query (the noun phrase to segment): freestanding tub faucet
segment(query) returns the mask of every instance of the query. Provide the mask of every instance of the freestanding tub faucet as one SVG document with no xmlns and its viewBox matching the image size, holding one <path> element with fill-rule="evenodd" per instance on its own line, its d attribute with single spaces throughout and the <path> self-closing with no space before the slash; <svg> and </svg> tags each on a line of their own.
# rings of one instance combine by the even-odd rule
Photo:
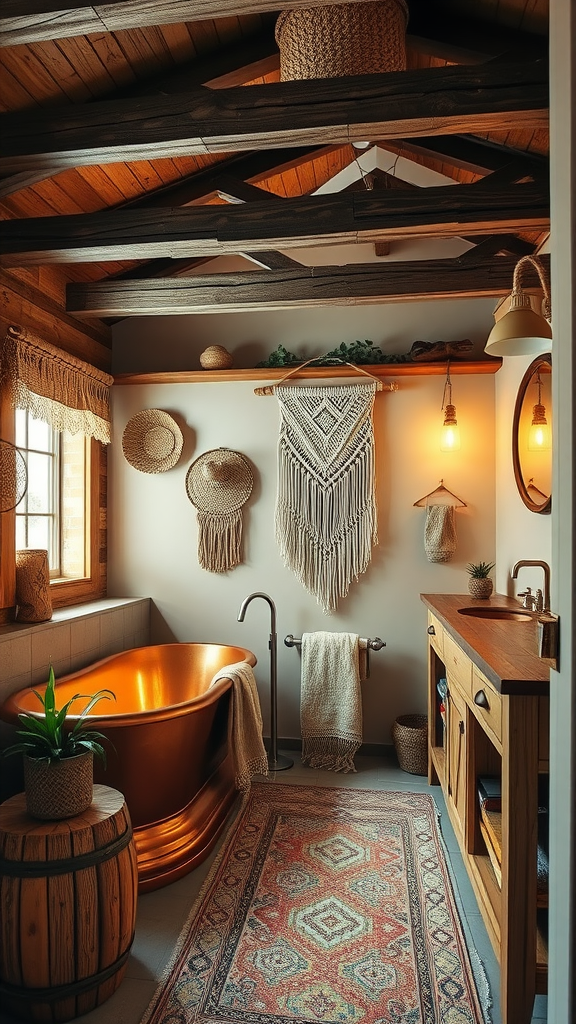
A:
<svg viewBox="0 0 576 1024">
<path fill-rule="evenodd" d="M 525 567 L 540 566 L 544 572 L 544 593 L 543 612 L 550 612 L 550 567 L 547 562 L 540 560 L 520 560 L 513 567 L 511 574 L 511 579 L 517 579 L 519 569 Z"/>
<path fill-rule="evenodd" d="M 277 643 L 276 620 L 276 610 L 274 602 L 268 595 L 262 592 L 255 592 L 243 600 L 238 615 L 238 622 L 244 622 L 246 610 L 251 601 L 256 598 L 261 598 L 269 604 L 271 613 L 271 629 L 269 639 L 270 661 L 270 729 L 271 734 L 270 747 L 268 754 L 268 764 L 269 770 L 274 771 L 284 770 L 292 767 L 294 762 L 283 755 L 278 755 L 277 742 Z"/>
</svg>

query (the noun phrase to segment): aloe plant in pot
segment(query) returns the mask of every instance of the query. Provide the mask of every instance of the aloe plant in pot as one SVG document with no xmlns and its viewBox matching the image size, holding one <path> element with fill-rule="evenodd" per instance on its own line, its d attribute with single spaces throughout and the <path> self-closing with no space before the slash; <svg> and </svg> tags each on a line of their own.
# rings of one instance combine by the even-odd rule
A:
<svg viewBox="0 0 576 1024">
<path fill-rule="evenodd" d="M 34 690 L 42 708 L 42 713 L 34 714 L 22 713 L 17 716 L 21 727 L 17 730 L 18 741 L 3 751 L 5 757 L 22 752 L 23 756 L 26 800 L 28 813 L 34 817 L 46 820 L 59 820 L 80 814 L 91 805 L 93 793 L 93 760 L 95 755 L 106 763 L 106 754 L 102 742 L 106 737 L 89 726 L 86 719 L 97 702 L 102 699 L 117 699 L 112 691 L 103 689 L 92 695 L 75 693 L 59 711 L 56 707 L 55 676 L 51 665 L 48 682 L 43 694 Z M 80 698 L 89 701 L 71 728 L 67 720 L 71 705 Z"/>
<path fill-rule="evenodd" d="M 496 564 L 483 561 L 478 563 L 469 563 L 466 568 L 469 575 L 468 589 L 471 596 L 477 599 L 486 599 L 491 596 L 493 589 L 493 582 L 490 577 L 490 573 Z"/>
</svg>

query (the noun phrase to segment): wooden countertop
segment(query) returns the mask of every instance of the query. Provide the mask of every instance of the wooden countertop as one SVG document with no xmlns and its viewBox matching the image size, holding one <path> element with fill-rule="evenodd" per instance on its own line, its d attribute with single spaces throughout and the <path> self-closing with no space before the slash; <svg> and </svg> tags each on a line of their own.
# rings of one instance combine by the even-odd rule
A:
<svg viewBox="0 0 576 1024">
<path fill-rule="evenodd" d="M 484 675 L 489 679 L 498 691 L 504 694 L 525 695 L 547 695 L 549 691 L 549 669 L 555 665 L 552 660 L 538 658 L 537 622 L 535 615 L 530 621 L 491 619 L 460 614 L 459 609 L 467 607 L 503 607 L 518 611 L 522 610 L 517 600 L 496 593 L 488 600 L 474 600 L 468 595 L 434 594 L 421 594 L 421 599 Z"/>
</svg>

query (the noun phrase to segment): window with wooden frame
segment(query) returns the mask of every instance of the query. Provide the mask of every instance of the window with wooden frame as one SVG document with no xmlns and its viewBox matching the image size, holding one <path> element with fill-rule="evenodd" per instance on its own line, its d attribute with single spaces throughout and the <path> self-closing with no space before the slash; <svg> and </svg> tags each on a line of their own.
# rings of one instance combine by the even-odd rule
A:
<svg viewBox="0 0 576 1024">
<path fill-rule="evenodd" d="M 109 431 L 109 422 L 102 419 L 101 387 L 110 385 L 112 378 L 34 338 L 30 348 L 40 346 L 44 364 L 47 352 L 53 350 L 55 361 L 68 365 L 60 366 L 57 373 L 87 374 L 89 383 L 81 385 L 82 398 L 96 377 L 99 404 L 94 403 L 96 411 L 64 407 L 57 399 L 55 415 L 49 401 L 32 395 L 31 402 L 16 393 L 15 374 L 8 381 L 5 367 L 0 399 L 0 436 L 16 444 L 28 466 L 28 487 L 18 507 L 0 515 L 0 623 L 12 620 L 15 603 L 15 571 L 16 551 L 21 548 L 43 548 L 49 551 L 52 605 L 58 607 L 81 603 L 106 594 L 106 446 L 90 434 Z M 35 353 L 26 351 L 26 358 L 33 362 Z M 64 390 L 60 378 L 57 393 L 61 396 Z"/>
</svg>

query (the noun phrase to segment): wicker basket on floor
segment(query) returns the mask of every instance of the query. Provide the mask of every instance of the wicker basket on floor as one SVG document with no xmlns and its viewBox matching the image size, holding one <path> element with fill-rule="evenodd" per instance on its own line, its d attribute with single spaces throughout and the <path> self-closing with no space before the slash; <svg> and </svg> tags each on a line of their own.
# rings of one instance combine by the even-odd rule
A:
<svg viewBox="0 0 576 1024">
<path fill-rule="evenodd" d="M 428 767 L 427 738 L 428 724 L 426 715 L 413 714 L 400 716 L 394 723 L 392 733 L 395 749 L 401 769 L 412 774 L 427 775 Z"/>
<path fill-rule="evenodd" d="M 281 13 L 277 21 L 275 33 L 280 52 L 280 76 L 282 81 L 325 78 L 398 71 L 406 68 L 405 36 L 409 10 L 404 0 L 370 0 L 370 2 L 347 3 L 291 10 Z"/>
</svg>

